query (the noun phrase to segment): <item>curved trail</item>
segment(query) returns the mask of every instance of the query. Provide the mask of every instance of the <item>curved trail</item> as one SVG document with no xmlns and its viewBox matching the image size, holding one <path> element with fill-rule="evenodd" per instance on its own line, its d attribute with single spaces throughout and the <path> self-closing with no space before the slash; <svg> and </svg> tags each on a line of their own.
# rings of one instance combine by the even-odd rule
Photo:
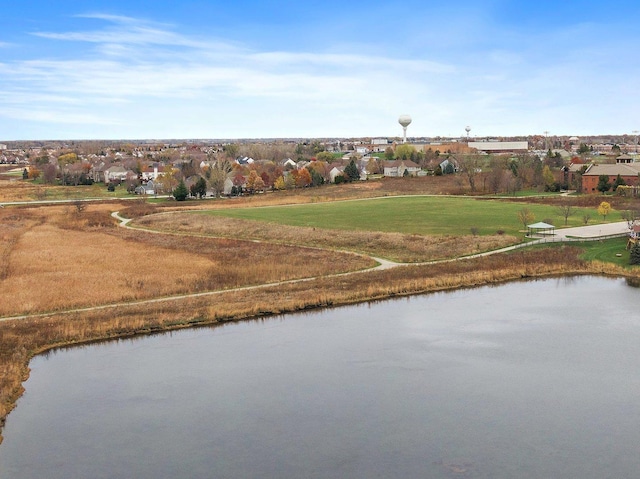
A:
<svg viewBox="0 0 640 479">
<path fill-rule="evenodd" d="M 68 309 L 68 310 L 0 317 L 0 321 L 22 320 L 111 309 L 121 307 L 151 304 L 198 297 L 211 296 L 232 292 L 260 289 L 274 286 L 308 282 L 322 278 L 337 277 L 406 266 L 423 266 L 482 257 L 502 253 L 529 246 L 551 242 L 579 241 L 592 240 L 626 235 L 628 231 L 627 222 L 614 223 L 573 228 L 568 228 L 557 230 L 556 235 L 510 246 L 499 249 L 456 258 L 416 263 L 400 263 L 372 256 L 362 255 L 376 261 L 378 265 L 371 268 L 356 271 L 304 278 L 212 291 L 182 294 L 132 301 L 114 303 L 96 306 Z M 211 238 L 213 236 L 159 231 L 145 228 L 137 228 L 130 225 L 132 219 L 121 217 L 117 211 L 110 215 L 118 220 L 121 227 L 133 230 L 157 234 L 164 234 L 184 236 L 198 236 Z M 255 242 L 262 242 L 259 240 L 247 240 Z M 341 251 L 355 254 L 350 251 Z"/>
</svg>

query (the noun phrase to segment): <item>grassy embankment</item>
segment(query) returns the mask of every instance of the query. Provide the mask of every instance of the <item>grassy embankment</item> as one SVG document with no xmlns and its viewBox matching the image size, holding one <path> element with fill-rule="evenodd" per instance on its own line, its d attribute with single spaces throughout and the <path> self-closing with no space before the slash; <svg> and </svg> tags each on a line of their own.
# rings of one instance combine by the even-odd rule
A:
<svg viewBox="0 0 640 479">
<path fill-rule="evenodd" d="M 492 257 L 432 265 L 406 266 L 384 271 L 371 271 L 336 277 L 326 275 L 367 267 L 371 261 L 353 255 L 305 249 L 280 244 L 243 242 L 238 240 L 158 235 L 115 228 L 108 215 L 108 205 L 93 205 L 83 212 L 76 212 L 73 206 L 24 209 L 7 208 L 3 212 L 0 254 L 1 290 L 8 289 L 0 304 L 9 312 L 39 311 L 132 300 L 192 291 L 214 291 L 208 295 L 147 304 L 126 303 L 106 309 L 72 314 L 51 314 L 41 317 L 0 323 L 0 421 L 4 418 L 22 391 L 21 382 L 28 373 L 28 361 L 34 354 L 57 346 L 133 334 L 298 310 L 306 308 L 336 305 L 403 295 L 555 274 L 603 274 L 636 275 L 635 271 L 579 258 L 582 250 L 572 247 L 539 249 Z M 231 287 L 318 275 L 310 281 L 236 291 L 223 290 Z M 368 235 L 403 234 L 415 239 L 424 236 L 416 233 L 398 233 L 384 225 L 384 215 L 378 231 L 357 230 L 357 224 L 352 222 L 353 230 Z M 191 229 L 189 221 L 196 216 L 214 222 L 221 217 L 189 214 L 172 216 L 175 224 Z M 303 243 L 309 229 L 325 229 L 318 226 L 289 227 L 288 233 Z M 486 215 L 487 222 L 496 219 L 488 231 L 502 227 L 502 216 L 494 211 Z M 349 202 L 364 210 L 353 218 L 365 216 L 373 202 Z M 338 237 L 351 231 L 332 229 L 330 235 Z M 334 242 L 336 248 L 345 248 L 350 240 Z M 385 216 L 389 220 L 394 217 L 391 208 Z M 423 252 L 425 259 L 433 259 L 430 252 Z M 243 237 L 243 227 L 233 233 Z M 265 208 L 260 211 L 274 211 L 279 208 Z M 284 231 L 279 225 L 271 231 Z"/>
</svg>

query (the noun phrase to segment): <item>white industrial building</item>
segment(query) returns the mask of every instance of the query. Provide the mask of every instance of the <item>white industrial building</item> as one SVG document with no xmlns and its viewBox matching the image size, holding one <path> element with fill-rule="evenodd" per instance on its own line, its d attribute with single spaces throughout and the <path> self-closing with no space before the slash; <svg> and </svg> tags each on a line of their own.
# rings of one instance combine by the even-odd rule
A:
<svg viewBox="0 0 640 479">
<path fill-rule="evenodd" d="M 474 148 L 480 151 L 488 153 L 494 153 L 519 152 L 528 151 L 528 141 L 514 141 L 510 142 L 492 141 L 472 141 L 468 143 L 469 148 Z"/>
</svg>

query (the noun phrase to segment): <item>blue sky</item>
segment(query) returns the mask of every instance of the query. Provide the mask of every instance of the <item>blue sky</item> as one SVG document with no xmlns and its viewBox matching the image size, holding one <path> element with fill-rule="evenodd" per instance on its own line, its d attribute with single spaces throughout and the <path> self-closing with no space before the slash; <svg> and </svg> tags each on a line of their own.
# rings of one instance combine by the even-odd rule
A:
<svg viewBox="0 0 640 479">
<path fill-rule="evenodd" d="M 558 135 L 619 134 L 640 130 L 639 68 L 638 57 L 640 1 L 574 1 L 570 2 L 489 0 L 471 1 L 276 1 L 265 2 L 243 1 L 28 1 L 4 2 L 0 43 L 0 140 L 44 139 L 238 138 L 400 136 L 399 114 L 411 114 L 410 136 L 458 136 L 468 124 L 476 136 L 505 136 L 549 133 Z"/>
</svg>

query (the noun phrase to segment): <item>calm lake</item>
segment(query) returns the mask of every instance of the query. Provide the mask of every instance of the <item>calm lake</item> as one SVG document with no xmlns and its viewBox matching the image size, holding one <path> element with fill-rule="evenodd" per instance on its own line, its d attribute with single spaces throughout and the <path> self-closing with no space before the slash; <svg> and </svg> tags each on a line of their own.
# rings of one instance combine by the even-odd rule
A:
<svg viewBox="0 0 640 479">
<path fill-rule="evenodd" d="M 0 451 L 0 477 L 5 479 L 66 478 L 505 478 L 638 478 L 640 467 L 640 290 L 629 286 L 623 280 L 581 277 L 524 282 L 415 297 L 119 341 L 63 350 L 33 359 L 24 397 L 8 418 Z"/>
</svg>

